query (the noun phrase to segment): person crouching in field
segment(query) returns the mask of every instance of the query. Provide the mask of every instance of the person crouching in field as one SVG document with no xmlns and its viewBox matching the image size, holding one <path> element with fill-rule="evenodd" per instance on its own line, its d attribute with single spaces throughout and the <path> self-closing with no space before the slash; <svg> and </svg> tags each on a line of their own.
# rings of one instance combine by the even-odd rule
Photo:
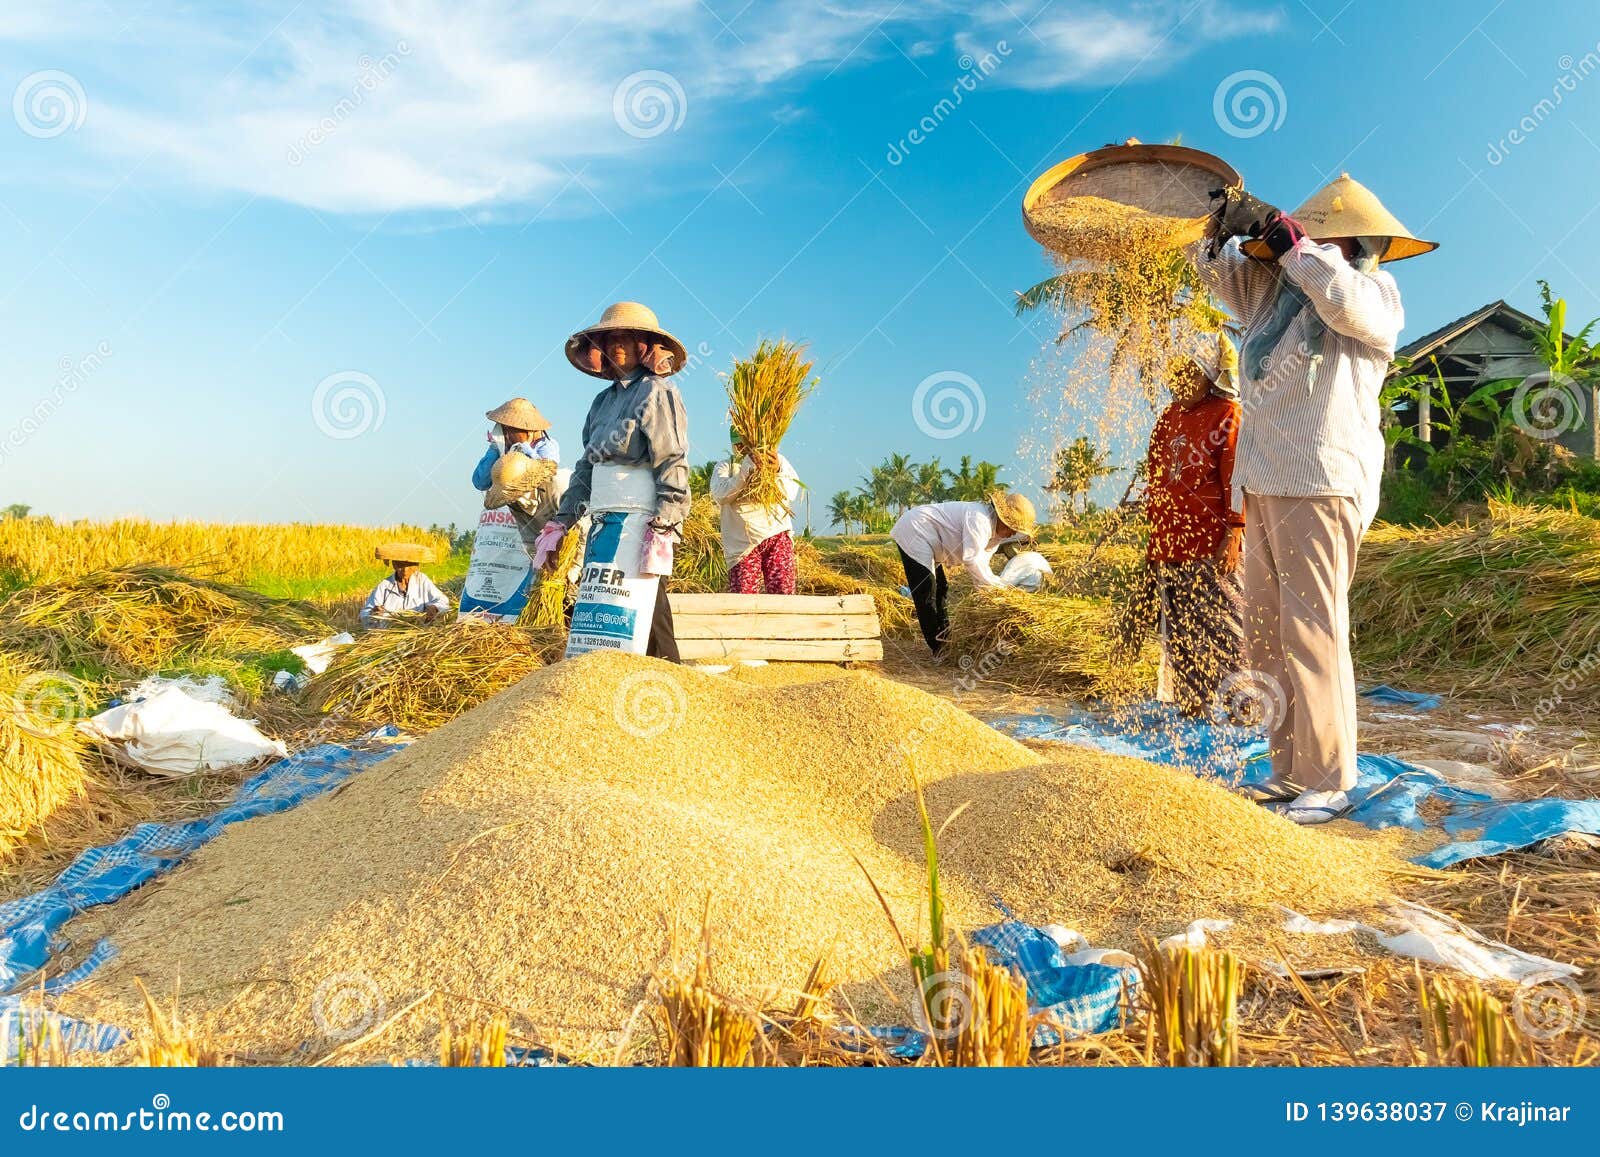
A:
<svg viewBox="0 0 1600 1157">
<path fill-rule="evenodd" d="M 716 465 L 710 480 L 710 496 L 719 504 L 721 536 L 729 573 L 729 592 L 737 594 L 765 593 L 772 594 L 794 594 L 796 590 L 796 562 L 793 538 L 793 503 L 801 488 L 799 477 L 788 460 L 776 450 L 763 451 L 770 459 L 764 464 L 776 479 L 784 497 L 780 504 L 764 505 L 746 500 L 745 493 L 756 465 L 745 440 L 735 431 L 730 431 L 733 457 Z"/>
<path fill-rule="evenodd" d="M 383 627 L 398 614 L 419 614 L 424 621 L 431 623 L 450 609 L 449 599 L 419 568 L 420 562 L 432 555 L 428 548 L 415 544 L 389 543 L 378 547 L 375 553 L 377 560 L 392 563 L 392 574 L 378 583 L 359 613 L 360 624 L 367 627 Z"/>
<path fill-rule="evenodd" d="M 1380 394 L 1405 317 L 1397 282 L 1379 264 L 1427 252 L 1436 246 L 1412 236 L 1369 190 L 1343 173 L 1289 215 L 1239 189 L 1219 189 L 1207 239 L 1190 250 L 1201 279 L 1243 325 L 1240 385 L 1243 412 L 1234 483 L 1244 494 L 1246 521 L 1244 580 L 1249 665 L 1265 684 L 1259 696 L 1269 719 L 1273 793 L 1288 803 L 1282 814 L 1298 824 L 1320 824 L 1347 812 L 1357 775 L 1357 719 L 1347 600 L 1360 540 L 1376 514 L 1385 451 Z"/>
<path fill-rule="evenodd" d="M 1195 335 L 1177 362 L 1169 382 L 1174 400 L 1158 418 L 1148 446 L 1145 512 L 1150 528 L 1147 559 L 1163 642 L 1163 667 L 1178 707 L 1187 717 L 1207 717 L 1223 683 L 1243 667 L 1242 599 L 1238 577 L 1245 517 L 1233 509 L 1232 479 L 1241 411 L 1235 388 L 1236 353 L 1225 335 Z"/>
<path fill-rule="evenodd" d="M 486 413 L 486 417 L 495 424 L 504 444 L 504 450 L 491 442 L 472 473 L 472 483 L 479 492 L 488 492 L 492 483 L 493 467 L 502 454 L 518 453 L 559 463 L 560 455 L 558 443 L 549 435 L 549 424 L 540 411 L 526 398 L 515 397 Z"/>
<path fill-rule="evenodd" d="M 896 522 L 890 533 L 899 550 L 921 633 L 934 655 L 938 656 L 948 637 L 948 595 L 947 568 L 964 570 L 978 588 L 1002 586 L 991 565 L 996 550 L 1005 542 L 1033 534 L 1037 517 L 1031 501 L 1020 495 L 998 491 L 986 502 L 950 501 L 911 507 Z"/>
</svg>

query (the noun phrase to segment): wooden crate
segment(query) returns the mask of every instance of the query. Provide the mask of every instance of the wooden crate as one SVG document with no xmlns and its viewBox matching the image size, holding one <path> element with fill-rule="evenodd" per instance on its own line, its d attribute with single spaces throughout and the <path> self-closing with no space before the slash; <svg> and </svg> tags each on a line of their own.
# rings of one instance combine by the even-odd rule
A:
<svg viewBox="0 0 1600 1157">
<path fill-rule="evenodd" d="M 670 594 L 679 656 L 686 661 L 749 660 L 834 662 L 882 660 L 883 652 L 875 604 L 871 595 L 794 595 Z"/>
</svg>

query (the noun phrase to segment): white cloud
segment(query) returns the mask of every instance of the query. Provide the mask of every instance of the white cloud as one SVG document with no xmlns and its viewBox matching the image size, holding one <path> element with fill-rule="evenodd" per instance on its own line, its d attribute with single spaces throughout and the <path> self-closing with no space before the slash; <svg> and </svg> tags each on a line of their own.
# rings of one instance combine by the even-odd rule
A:
<svg viewBox="0 0 1600 1157">
<path fill-rule="evenodd" d="M 652 122 L 620 126 L 612 111 L 619 81 L 645 70 L 668 73 L 677 85 L 659 88 L 661 112 L 691 134 L 781 82 L 894 54 L 925 55 L 944 45 L 981 52 L 1005 38 L 1016 53 L 999 83 L 1038 89 L 1116 79 L 1131 66 L 1160 66 L 1216 34 L 1215 5 L 1163 0 L 1119 7 L 1020 0 L 973 7 L 954 0 L 875 0 L 870 4 L 704 3 L 698 0 L 477 0 L 334 0 L 323 4 L 249 3 L 198 23 L 193 9 L 174 16 L 143 0 L 64 0 L 47 8 L 0 19 L 0 50 L 18 75 L 32 68 L 61 68 L 84 81 L 91 113 L 80 135 L 89 150 L 137 162 L 144 177 L 165 175 L 199 188 L 243 191 L 338 213 L 457 209 L 473 213 L 539 204 L 573 183 L 573 173 L 591 160 L 621 157 L 653 145 Z"/>
</svg>

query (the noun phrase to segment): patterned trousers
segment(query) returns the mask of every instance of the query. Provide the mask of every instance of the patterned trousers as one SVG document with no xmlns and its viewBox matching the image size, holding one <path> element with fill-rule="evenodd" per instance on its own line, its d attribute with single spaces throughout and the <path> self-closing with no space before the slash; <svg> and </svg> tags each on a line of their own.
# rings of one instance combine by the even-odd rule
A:
<svg viewBox="0 0 1600 1157">
<path fill-rule="evenodd" d="M 771 594 L 794 594 L 796 590 L 796 562 L 793 538 L 787 531 L 765 539 L 729 569 L 729 592 L 737 594 L 761 593 L 764 584 L 765 592 Z"/>
</svg>

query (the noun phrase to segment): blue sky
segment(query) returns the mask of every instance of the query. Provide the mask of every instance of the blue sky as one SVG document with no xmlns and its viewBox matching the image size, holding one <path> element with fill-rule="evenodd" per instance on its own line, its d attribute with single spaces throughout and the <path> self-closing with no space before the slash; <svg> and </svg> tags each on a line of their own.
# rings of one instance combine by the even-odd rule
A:
<svg viewBox="0 0 1600 1157">
<path fill-rule="evenodd" d="M 467 476 L 483 445 L 485 409 L 518 392 L 536 400 L 572 457 L 593 386 L 561 358 L 562 339 L 620 297 L 646 301 L 699 358 L 681 377 L 698 462 L 725 447 L 720 372 L 764 335 L 811 342 L 823 382 L 786 448 L 820 501 L 893 449 L 953 464 L 963 453 L 1011 464 L 1036 419 L 1023 396 L 1050 324 L 1013 317 L 1011 296 L 1051 271 L 1018 219 L 1022 191 L 1049 164 L 1115 139 L 1182 140 L 1229 159 L 1256 193 L 1287 208 L 1346 169 L 1440 251 L 1397 266 L 1412 338 L 1497 296 L 1532 311 L 1545 276 L 1581 319 L 1600 314 L 1600 26 L 1594 3 L 1457 3 L 1044 0 L 751 4 L 744 0 L 476 3 L 376 0 L 181 5 L 89 0 L 0 13 L 0 94 L 14 98 L 0 134 L 0 498 L 61 516 L 471 523 L 479 504 Z M 918 385 L 930 378 L 982 396 L 983 420 L 953 437 L 930 437 L 912 413 Z M 1266 123 L 1229 114 L 1227 95 L 1253 83 L 1269 101 Z M 936 120 L 918 144 L 908 136 L 925 116 Z M 960 106 L 934 113 L 960 87 Z"/>
</svg>

